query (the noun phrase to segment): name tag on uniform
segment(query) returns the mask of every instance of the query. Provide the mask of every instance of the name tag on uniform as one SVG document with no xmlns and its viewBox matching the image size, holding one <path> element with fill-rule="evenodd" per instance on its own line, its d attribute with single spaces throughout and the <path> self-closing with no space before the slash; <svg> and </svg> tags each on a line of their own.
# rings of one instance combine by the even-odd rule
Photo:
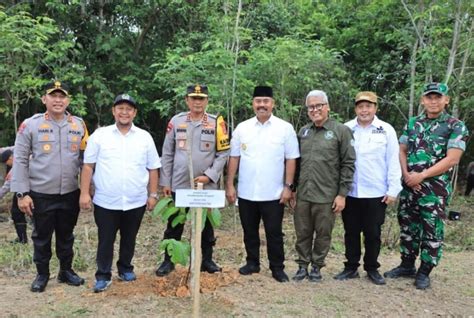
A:
<svg viewBox="0 0 474 318">
<path fill-rule="evenodd" d="M 192 207 L 215 208 L 220 208 L 225 206 L 225 190 L 201 190 L 181 189 L 177 189 L 176 192 L 176 198 L 175 207 Z"/>
</svg>

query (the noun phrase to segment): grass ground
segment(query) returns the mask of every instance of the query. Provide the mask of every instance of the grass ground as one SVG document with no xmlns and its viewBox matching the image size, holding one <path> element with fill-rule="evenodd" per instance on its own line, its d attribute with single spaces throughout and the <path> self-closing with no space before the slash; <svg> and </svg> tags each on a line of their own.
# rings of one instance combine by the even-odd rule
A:
<svg viewBox="0 0 474 318">
<path fill-rule="evenodd" d="M 413 281 L 408 279 L 389 280 L 387 286 L 374 286 L 361 272 L 361 278 L 345 282 L 334 281 L 331 277 L 342 268 L 344 259 L 343 232 L 340 217 L 336 223 L 331 250 L 327 260 L 328 266 L 323 269 L 323 282 L 316 284 L 307 282 L 280 284 L 273 280 L 267 266 L 264 235 L 262 230 L 262 273 L 246 277 L 239 276 L 235 272 L 245 259 L 240 222 L 232 208 L 223 209 L 223 224 L 216 232 L 218 239 L 214 257 L 226 270 L 221 276 L 203 277 L 216 282 L 216 288 L 206 289 L 202 295 L 201 306 L 202 314 L 209 317 L 236 316 L 264 317 L 317 316 L 474 316 L 474 233 L 473 198 L 456 197 L 450 208 L 462 212 L 462 221 L 447 221 L 446 229 L 445 254 L 440 265 L 432 273 L 433 287 L 426 291 L 418 291 L 413 286 Z M 137 248 L 134 261 L 138 277 L 138 281 L 128 284 L 114 280 L 112 287 L 104 293 L 96 294 L 90 292 L 94 278 L 97 232 L 91 212 L 83 212 L 76 228 L 75 258 L 74 267 L 87 280 L 85 286 L 73 287 L 57 283 L 53 277 L 44 293 L 35 295 L 28 290 L 35 273 L 32 263 L 32 243 L 26 246 L 8 243 L 15 237 L 12 223 L 0 223 L 0 312 L 0 317 L 91 317 L 95 316 L 118 317 L 143 317 L 170 316 L 185 317 L 191 314 L 192 301 L 189 297 L 163 296 L 163 283 L 153 273 L 162 257 L 157 250 L 164 231 L 164 223 L 147 215 L 144 219 L 137 241 Z M 398 228 L 394 209 L 389 209 L 383 232 L 383 249 L 380 258 L 382 272 L 399 264 L 398 246 Z M 284 220 L 285 243 L 287 272 L 290 276 L 296 270 L 294 245 L 295 239 L 292 217 L 287 213 Z M 51 268 L 53 274 L 57 272 L 57 259 L 53 257 Z M 189 237 L 189 231 L 185 230 L 185 236 Z M 222 287 L 218 281 L 225 281 Z"/>
</svg>

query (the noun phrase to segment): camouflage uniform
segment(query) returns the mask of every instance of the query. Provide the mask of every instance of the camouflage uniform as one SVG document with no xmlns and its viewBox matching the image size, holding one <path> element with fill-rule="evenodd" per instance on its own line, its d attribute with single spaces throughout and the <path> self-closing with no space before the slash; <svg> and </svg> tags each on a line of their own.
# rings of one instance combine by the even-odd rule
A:
<svg viewBox="0 0 474 318">
<path fill-rule="evenodd" d="M 416 192 L 405 184 L 400 195 L 400 202 L 398 210 L 398 219 L 400 226 L 400 248 L 403 260 L 413 264 L 421 248 L 421 261 L 436 267 L 441 257 L 444 231 L 445 208 L 449 202 L 452 191 L 450 181 L 449 170 L 441 175 L 425 179 L 421 184 L 421 190 Z M 444 112 L 438 118 L 432 119 L 427 118 L 425 114 L 411 118 L 405 128 L 399 140 L 401 144 L 405 144 L 408 148 L 407 153 L 407 162 L 408 172 L 415 172 L 419 173 L 433 166 L 446 157 L 448 149 L 453 148 L 465 150 L 468 133 L 465 123 Z"/>
</svg>

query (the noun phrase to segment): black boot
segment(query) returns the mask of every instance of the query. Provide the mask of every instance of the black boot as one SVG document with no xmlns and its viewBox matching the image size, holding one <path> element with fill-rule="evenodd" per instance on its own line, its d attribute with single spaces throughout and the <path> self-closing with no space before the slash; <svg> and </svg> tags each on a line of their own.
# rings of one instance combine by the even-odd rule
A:
<svg viewBox="0 0 474 318">
<path fill-rule="evenodd" d="M 165 259 L 161 265 L 158 268 L 155 273 L 158 276 L 162 277 L 167 275 L 174 270 L 175 267 L 171 260 L 170 256 L 166 253 L 165 254 Z"/>
<path fill-rule="evenodd" d="M 213 273 L 222 271 L 222 269 L 212 260 L 213 248 L 211 247 L 207 247 L 202 249 L 202 258 L 201 271 L 204 272 Z"/>
<path fill-rule="evenodd" d="M 415 281 L 415 285 L 417 289 L 421 289 L 422 290 L 427 289 L 430 285 L 430 280 L 429 275 L 433 267 L 433 265 L 423 262 L 422 262 L 416 274 Z"/>
<path fill-rule="evenodd" d="M 23 244 L 27 244 L 28 240 L 27 238 L 27 234 L 26 230 L 27 228 L 26 224 L 15 224 L 15 228 L 17 233 L 18 238 L 17 238 L 16 242 Z"/>
<path fill-rule="evenodd" d="M 401 264 L 397 267 L 396 267 L 389 271 L 385 272 L 383 276 L 387 278 L 388 278 L 411 277 L 409 278 L 415 277 L 416 271 L 415 264 L 415 260 L 411 260 L 403 259 L 402 257 L 402 260 Z"/>
</svg>

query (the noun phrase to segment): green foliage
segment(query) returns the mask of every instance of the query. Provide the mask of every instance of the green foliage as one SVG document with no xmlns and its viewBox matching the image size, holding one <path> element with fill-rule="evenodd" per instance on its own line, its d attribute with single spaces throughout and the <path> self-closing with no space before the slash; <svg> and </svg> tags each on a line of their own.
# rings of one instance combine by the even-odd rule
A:
<svg viewBox="0 0 474 318">
<path fill-rule="evenodd" d="M 195 209 L 191 209 L 190 213 L 186 213 L 186 208 L 181 207 L 181 208 L 176 207 L 172 197 L 164 197 L 159 200 L 151 214 L 153 218 L 160 216 L 163 222 L 166 223 L 171 216 L 175 216 L 170 226 L 174 227 L 180 224 L 184 224 L 191 219 L 193 213 L 198 211 Z M 160 250 L 164 251 L 167 250 L 173 263 L 179 263 L 185 265 L 185 262 L 181 254 L 187 251 L 190 252 L 190 246 L 188 251 L 187 249 L 190 243 L 171 240 L 164 240 L 160 246 Z M 207 219 L 208 219 L 213 227 L 219 227 L 221 223 L 221 214 L 219 209 L 207 209 L 203 208 L 201 218 L 202 222 L 201 225 L 201 231 L 203 230 Z M 178 253 L 175 255 L 172 253 Z"/>
<path fill-rule="evenodd" d="M 191 251 L 191 247 L 189 243 L 184 241 L 178 241 L 174 239 L 165 239 L 160 244 L 159 249 L 164 252 L 166 251 L 171 257 L 171 261 L 175 264 L 180 264 L 186 266 L 189 260 L 190 253 Z"/>
<path fill-rule="evenodd" d="M 167 222 L 170 217 L 178 213 L 178 215 L 173 219 L 172 226 L 174 227 L 178 224 L 184 224 L 186 220 L 186 213 L 185 208 L 180 208 L 176 207 L 172 198 L 170 197 L 165 197 L 160 199 L 152 212 L 152 217 L 162 216 L 160 217 L 164 223 Z"/>
<path fill-rule="evenodd" d="M 219 209 L 215 208 L 213 209 L 209 209 L 207 212 L 207 220 L 208 218 L 210 222 L 214 229 L 220 226 L 221 224 L 222 215 Z"/>
<path fill-rule="evenodd" d="M 94 126 L 111 124 L 110 106 L 115 95 L 126 91 L 140 103 L 136 124 L 150 131 L 159 146 L 163 140 L 167 120 L 176 113 L 187 110 L 184 100 L 185 86 L 198 82 L 208 84 L 210 91 L 208 112 L 224 114 L 231 127 L 252 116 L 251 96 L 254 85 L 266 84 L 274 86 L 277 115 L 291 122 L 297 129 L 308 121 L 302 108 L 305 95 L 312 89 L 322 89 L 329 94 L 331 109 L 342 122 L 352 117 L 353 97 L 358 90 L 373 90 L 381 97 L 378 116 L 400 130 L 407 120 L 399 114 L 407 114 L 411 80 L 415 86 L 415 105 L 421 85 L 428 80 L 444 81 L 455 30 L 455 21 L 459 22 L 458 42 L 452 75 L 449 81 L 452 108 L 472 126 L 474 120 L 472 102 L 474 97 L 470 88 L 474 75 L 472 67 L 474 43 L 472 36 L 473 4 L 468 1 L 405 1 L 406 9 L 398 0 L 362 1 L 355 0 L 339 1 L 243 1 L 240 12 L 237 1 L 147 1 L 143 2 L 117 1 L 83 2 L 85 1 L 31 1 L 15 2 L 0 10 L 0 81 L 1 85 L 0 114 L 6 120 L 8 133 L 1 136 L 13 142 L 14 118 L 22 119 L 42 109 L 38 99 L 41 85 L 47 80 L 55 77 L 72 82 L 73 97 L 70 108 L 73 113 L 84 116 L 92 133 Z M 413 46 L 421 36 L 415 59 L 415 74 L 411 75 Z M 465 157 L 474 157 L 470 146 Z"/>
</svg>

